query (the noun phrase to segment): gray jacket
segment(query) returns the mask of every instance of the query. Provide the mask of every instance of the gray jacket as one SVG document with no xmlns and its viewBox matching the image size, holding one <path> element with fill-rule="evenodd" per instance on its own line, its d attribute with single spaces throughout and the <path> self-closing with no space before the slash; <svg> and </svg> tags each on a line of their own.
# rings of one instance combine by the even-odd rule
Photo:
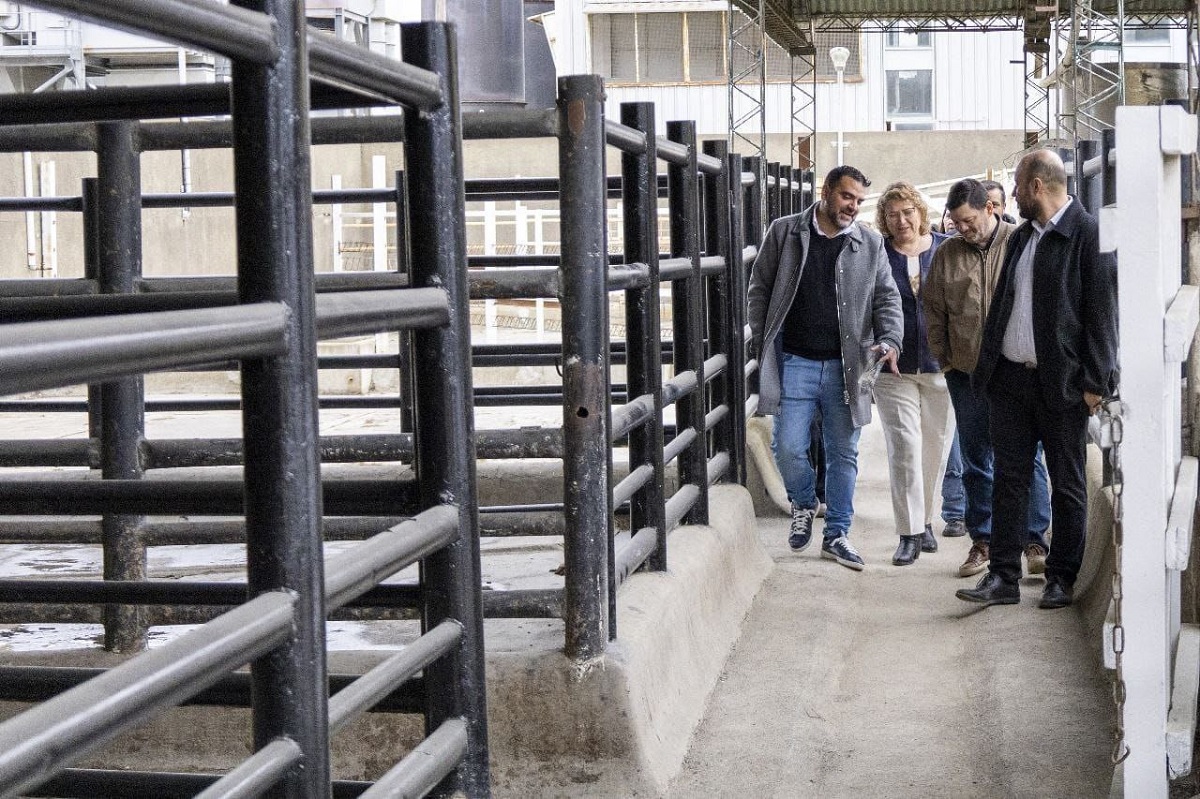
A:
<svg viewBox="0 0 1200 799">
<path fill-rule="evenodd" d="M 836 263 L 836 291 L 844 377 L 847 390 L 845 397 L 855 426 L 862 426 L 871 421 L 871 395 L 859 392 L 856 384 L 866 364 L 868 347 L 881 342 L 899 350 L 904 330 L 901 303 L 880 234 L 854 223 Z M 796 294 L 811 237 L 815 204 L 802 213 L 776 219 L 768 230 L 753 266 L 747 296 L 747 311 L 753 350 L 760 363 L 759 414 L 777 414 L 779 409 L 782 362 L 782 326 Z"/>
</svg>

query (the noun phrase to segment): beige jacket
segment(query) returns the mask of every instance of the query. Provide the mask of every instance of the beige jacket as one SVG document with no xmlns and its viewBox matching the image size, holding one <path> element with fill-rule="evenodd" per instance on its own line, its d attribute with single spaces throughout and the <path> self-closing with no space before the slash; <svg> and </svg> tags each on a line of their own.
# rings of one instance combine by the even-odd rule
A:
<svg viewBox="0 0 1200 799">
<path fill-rule="evenodd" d="M 984 323 L 993 298 L 1008 239 L 1018 226 L 999 219 L 998 225 L 988 249 L 982 250 L 958 236 L 943 242 L 936 252 L 920 294 L 927 325 L 928 341 L 932 355 L 936 358 L 943 370 L 955 369 L 967 373 L 974 371 L 979 355 Z"/>
</svg>

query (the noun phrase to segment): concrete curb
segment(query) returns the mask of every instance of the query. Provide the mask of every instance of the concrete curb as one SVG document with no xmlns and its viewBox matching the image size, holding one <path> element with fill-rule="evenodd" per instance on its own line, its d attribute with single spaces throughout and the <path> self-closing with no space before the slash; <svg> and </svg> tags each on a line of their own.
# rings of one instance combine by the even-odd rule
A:
<svg viewBox="0 0 1200 799">
<path fill-rule="evenodd" d="M 618 640 L 603 657 L 583 665 L 572 663 L 558 651 L 519 655 L 489 654 L 488 673 L 493 789 L 497 797 L 605 796 L 648 797 L 661 795 L 682 764 L 693 731 L 702 718 L 709 695 L 740 632 L 741 623 L 773 563 L 758 542 L 751 495 L 741 486 L 715 486 L 710 493 L 710 525 L 677 528 L 670 537 L 669 572 L 633 574 L 618 594 Z"/>
<path fill-rule="evenodd" d="M 790 502 L 771 447 L 773 436 L 773 417 L 753 417 L 747 421 L 747 486 L 753 499 L 755 512 L 760 517 L 790 516 Z"/>
</svg>

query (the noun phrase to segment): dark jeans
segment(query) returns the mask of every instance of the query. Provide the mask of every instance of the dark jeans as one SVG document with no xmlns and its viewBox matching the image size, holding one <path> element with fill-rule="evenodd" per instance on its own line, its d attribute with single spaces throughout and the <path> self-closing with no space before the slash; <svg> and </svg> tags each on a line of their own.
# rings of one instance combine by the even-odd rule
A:
<svg viewBox="0 0 1200 799">
<path fill-rule="evenodd" d="M 994 518 L 989 570 L 1007 582 L 1017 582 L 1022 575 L 1021 560 L 1030 495 L 1029 459 L 1035 456 L 1039 442 L 1043 446 L 1053 488 L 1051 501 L 1054 527 L 1053 543 L 1046 561 L 1046 578 L 1056 577 L 1072 586 L 1080 568 L 1084 550 L 1087 514 L 1087 493 L 1085 481 L 1087 410 L 1083 402 L 1067 407 L 1046 405 L 1035 370 L 1001 359 L 989 384 L 987 396 L 995 457 Z"/>
<path fill-rule="evenodd" d="M 965 508 L 966 500 L 962 477 L 963 466 L 957 430 L 956 430 L 948 457 L 943 480 L 941 514 L 943 521 L 961 520 L 965 519 Z"/>
<path fill-rule="evenodd" d="M 945 375 L 955 413 L 962 463 L 962 481 L 966 496 L 965 524 L 972 539 L 987 541 L 991 540 L 993 525 L 993 444 L 987 397 L 972 389 L 969 374 L 956 370 L 950 370 Z M 1031 502 L 1027 502 L 1028 512 L 1025 543 L 1037 543 L 1045 547 L 1045 533 L 1051 522 L 1050 504 L 1045 467 L 1042 463 L 1038 447 L 1031 453 L 1033 490 Z"/>
</svg>

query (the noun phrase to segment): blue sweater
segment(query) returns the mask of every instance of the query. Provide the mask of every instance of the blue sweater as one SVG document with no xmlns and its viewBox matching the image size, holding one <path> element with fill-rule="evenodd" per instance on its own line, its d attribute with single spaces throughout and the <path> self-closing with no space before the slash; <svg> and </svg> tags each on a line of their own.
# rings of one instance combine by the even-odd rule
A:
<svg viewBox="0 0 1200 799">
<path fill-rule="evenodd" d="M 885 240 L 885 251 L 900 295 L 904 321 L 903 347 L 897 364 L 901 373 L 911 374 L 920 373 L 937 373 L 941 371 L 939 364 L 931 353 L 928 343 L 926 324 L 921 303 L 911 288 L 908 270 L 908 256 L 893 249 L 890 238 Z M 919 256 L 921 281 L 923 285 L 928 274 L 934 253 L 939 245 L 950 237 L 934 231 L 931 247 Z"/>
</svg>

